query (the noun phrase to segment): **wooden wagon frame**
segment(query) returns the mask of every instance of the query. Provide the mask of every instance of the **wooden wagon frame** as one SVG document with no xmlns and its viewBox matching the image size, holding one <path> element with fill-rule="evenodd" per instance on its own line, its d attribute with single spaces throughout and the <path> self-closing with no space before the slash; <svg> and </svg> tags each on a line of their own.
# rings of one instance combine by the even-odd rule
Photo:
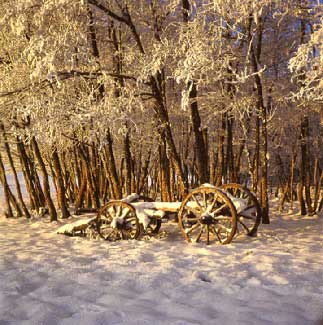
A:
<svg viewBox="0 0 323 325">
<path fill-rule="evenodd" d="M 130 239 L 136 239 L 145 234 L 154 234 L 158 233 L 163 219 L 170 214 L 177 215 L 178 224 L 182 234 L 186 241 L 191 242 L 204 242 L 208 244 L 215 242 L 222 244 L 227 244 L 231 242 L 235 235 L 243 233 L 249 236 L 255 236 L 257 232 L 258 227 L 261 222 L 261 209 L 255 194 L 254 194 L 247 188 L 239 184 L 232 183 L 217 187 L 207 184 L 193 190 L 186 196 L 182 202 L 155 202 L 146 197 L 136 195 L 132 195 L 125 199 L 110 201 L 99 210 L 94 222 L 97 231 L 102 238 L 107 240 Z"/>
</svg>

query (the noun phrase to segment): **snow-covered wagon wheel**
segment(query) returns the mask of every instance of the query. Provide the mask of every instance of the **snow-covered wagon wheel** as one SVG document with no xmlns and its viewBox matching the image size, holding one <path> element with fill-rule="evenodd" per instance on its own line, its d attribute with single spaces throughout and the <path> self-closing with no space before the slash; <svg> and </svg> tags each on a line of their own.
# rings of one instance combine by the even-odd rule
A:
<svg viewBox="0 0 323 325">
<path fill-rule="evenodd" d="M 255 236 L 257 232 L 258 227 L 261 221 L 261 209 L 257 199 L 255 195 L 247 188 L 239 184 L 233 183 L 228 183 L 230 184 L 225 184 L 221 187 L 227 194 L 233 202 L 236 208 L 237 212 L 237 222 L 238 226 L 237 231 L 239 233 L 243 232 L 250 236 Z"/>
<path fill-rule="evenodd" d="M 237 217 L 236 210 L 233 204 L 226 194 L 221 190 L 211 186 L 209 187 L 200 187 L 190 192 L 186 197 L 182 203 L 178 214 L 179 226 L 185 239 L 189 242 L 205 242 L 208 244 L 212 242 L 218 242 L 221 244 L 227 244 L 231 242 L 235 234 L 237 226 Z"/>
<path fill-rule="evenodd" d="M 140 233 L 140 228 L 138 219 L 136 215 L 136 211 L 132 205 L 125 202 L 119 201 L 111 201 L 108 203 L 99 210 L 98 217 L 98 231 L 101 237 L 107 240 L 130 239 L 137 239 Z"/>
<path fill-rule="evenodd" d="M 141 231 L 143 234 L 145 233 L 149 235 L 152 234 L 158 234 L 161 227 L 162 222 L 161 219 L 154 217 L 152 217 L 146 229 L 145 230 L 142 224 L 140 224 L 141 230 Z M 147 196 L 141 195 L 138 196 L 140 197 L 133 202 L 153 202 L 155 201 L 151 198 Z"/>
</svg>

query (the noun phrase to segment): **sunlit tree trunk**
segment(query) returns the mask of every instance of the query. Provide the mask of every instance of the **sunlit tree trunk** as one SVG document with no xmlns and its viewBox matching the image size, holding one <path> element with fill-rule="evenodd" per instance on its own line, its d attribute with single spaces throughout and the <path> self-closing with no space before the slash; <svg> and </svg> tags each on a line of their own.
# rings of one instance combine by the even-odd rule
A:
<svg viewBox="0 0 323 325">
<path fill-rule="evenodd" d="M 12 218 L 13 216 L 13 212 L 10 203 L 10 188 L 7 181 L 6 176 L 5 170 L 1 154 L 1 151 L 0 154 L 0 180 L 4 190 L 4 194 L 6 209 L 5 213 L 8 218 Z"/>
<path fill-rule="evenodd" d="M 261 52 L 262 48 L 262 32 L 263 26 L 262 17 L 258 17 L 257 25 L 257 32 L 256 43 L 257 44 L 253 45 L 253 39 L 251 38 L 250 29 L 252 25 L 253 19 L 250 15 L 249 22 L 249 38 L 250 48 L 251 64 L 253 69 L 256 88 L 256 94 L 257 98 L 256 105 L 257 111 L 261 112 L 260 113 L 260 120 L 261 118 L 260 131 L 261 138 L 260 145 L 260 168 L 261 172 L 260 187 L 260 203 L 262 210 L 262 223 L 269 223 L 269 213 L 268 190 L 268 165 L 267 122 L 267 109 L 264 104 L 263 91 L 263 87 L 261 78 L 259 75 L 259 71 L 258 64 L 260 61 Z"/>
<path fill-rule="evenodd" d="M 57 221 L 57 214 L 56 209 L 52 200 L 50 192 L 50 187 L 49 182 L 48 175 L 44 161 L 42 157 L 37 143 L 34 137 L 31 142 L 36 157 L 42 174 L 43 182 L 44 193 L 47 207 L 48 207 L 50 217 L 50 221 Z"/>
<path fill-rule="evenodd" d="M 4 143 L 5 150 L 8 158 L 9 164 L 11 168 L 14 177 L 15 185 L 19 203 L 21 207 L 26 218 L 31 218 L 30 213 L 25 204 L 22 194 L 20 184 L 17 173 L 12 156 L 10 147 L 7 140 L 4 127 L 2 123 L 0 123 L 0 132 L 1 132 Z"/>
<path fill-rule="evenodd" d="M 58 204 L 61 210 L 63 219 L 68 218 L 70 215 L 67 204 L 66 197 L 65 195 L 66 191 L 64 184 L 63 176 L 60 162 L 58 154 L 56 150 L 55 149 L 52 155 L 53 163 L 53 165 L 56 176 L 57 196 L 58 200 Z"/>
<path fill-rule="evenodd" d="M 208 154 L 206 144 L 204 140 L 202 127 L 201 126 L 201 120 L 198 108 L 197 95 L 197 87 L 195 81 L 191 80 L 187 86 L 189 90 L 190 108 L 191 119 L 194 135 L 195 140 L 196 162 L 199 179 L 199 181 L 201 184 L 209 182 Z M 184 23 L 189 24 L 189 15 L 191 7 L 189 0 L 182 0 L 183 18 Z"/>
</svg>

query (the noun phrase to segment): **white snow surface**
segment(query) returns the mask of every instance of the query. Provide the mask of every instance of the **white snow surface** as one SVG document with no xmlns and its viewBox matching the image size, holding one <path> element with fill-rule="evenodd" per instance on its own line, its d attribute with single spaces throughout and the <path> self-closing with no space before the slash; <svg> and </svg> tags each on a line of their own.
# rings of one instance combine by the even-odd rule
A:
<svg viewBox="0 0 323 325">
<path fill-rule="evenodd" d="M 0 324 L 154 324 L 213 324 L 286 324 L 290 325 L 323 324 L 323 216 L 301 217 L 293 211 L 282 215 L 271 213 L 272 224 L 260 226 L 258 237 L 253 238 L 241 236 L 228 245 L 222 246 L 218 245 L 188 244 L 183 240 L 175 223 L 163 224 L 164 235 L 150 240 L 109 242 L 78 237 L 59 236 L 54 232 L 60 224 L 50 223 L 45 219 L 0 219 Z"/>
</svg>

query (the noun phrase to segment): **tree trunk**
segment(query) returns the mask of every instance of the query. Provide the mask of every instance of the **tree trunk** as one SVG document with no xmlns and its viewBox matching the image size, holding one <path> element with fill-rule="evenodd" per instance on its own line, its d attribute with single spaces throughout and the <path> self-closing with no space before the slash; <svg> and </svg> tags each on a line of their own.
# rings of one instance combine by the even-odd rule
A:
<svg viewBox="0 0 323 325">
<path fill-rule="evenodd" d="M 269 216 L 268 188 L 268 177 L 267 173 L 268 165 L 267 132 L 267 110 L 264 104 L 263 93 L 263 88 L 262 81 L 259 75 L 258 62 L 260 61 L 260 57 L 262 44 L 262 19 L 260 16 L 258 19 L 258 27 L 256 49 L 252 43 L 252 39 L 250 30 L 252 26 L 253 17 L 251 16 L 249 20 L 249 42 L 250 46 L 251 62 L 254 74 L 254 78 L 256 87 L 256 94 L 257 98 L 256 107 L 260 114 L 261 119 L 260 132 L 261 136 L 260 147 L 260 168 L 261 172 L 260 187 L 260 191 L 261 195 L 260 199 L 260 203 L 262 211 L 262 222 L 266 224 L 270 223 Z"/>
<path fill-rule="evenodd" d="M 315 212 L 313 210 L 311 197 L 310 192 L 311 179 L 310 172 L 309 159 L 308 148 L 309 126 L 309 120 L 307 116 L 305 116 L 302 121 L 301 124 L 301 135 L 300 139 L 301 145 L 301 181 L 302 187 L 305 191 L 305 202 L 307 206 L 307 210 L 309 215 L 311 215 Z"/>
<path fill-rule="evenodd" d="M 218 140 L 218 145 L 217 166 L 216 180 L 215 185 L 219 187 L 222 183 L 224 178 L 226 178 L 225 160 L 224 147 L 225 136 L 226 128 L 226 120 L 225 115 L 222 115 L 221 120 L 221 129 L 220 134 Z"/>
<path fill-rule="evenodd" d="M 293 208 L 293 204 L 294 196 L 293 198 L 294 190 L 294 173 L 296 157 L 296 154 L 293 153 L 292 155 L 290 171 L 290 192 L 291 204 L 291 208 Z"/>
<path fill-rule="evenodd" d="M 52 155 L 54 169 L 56 176 L 57 195 L 58 203 L 62 213 L 62 218 L 65 219 L 69 217 L 70 215 L 67 205 L 65 194 L 66 190 L 65 189 L 61 167 L 61 166 L 57 150 L 54 150 L 53 154 Z"/>
<path fill-rule="evenodd" d="M 226 163 L 227 173 L 228 177 L 227 182 L 233 183 L 236 181 L 234 175 L 234 164 L 233 143 L 233 118 L 231 114 L 232 113 L 225 114 L 226 118 L 226 122 L 227 128 L 226 126 L 227 136 L 227 142 Z"/>
<path fill-rule="evenodd" d="M 51 221 L 57 221 L 57 213 L 53 202 L 50 193 L 50 188 L 47 170 L 39 149 L 37 142 L 36 141 L 34 137 L 32 140 L 32 146 L 42 174 L 43 181 L 43 185 L 46 204 L 49 210 L 50 220 Z"/>
<path fill-rule="evenodd" d="M 187 193 L 188 187 L 186 183 L 184 174 L 182 168 L 180 158 L 177 151 L 172 134 L 171 130 L 167 111 L 164 105 L 163 98 L 161 94 L 155 78 L 151 77 L 151 82 L 153 93 L 156 100 L 156 105 L 153 106 L 160 123 L 160 127 L 157 129 L 162 140 L 164 136 L 167 144 L 167 149 L 172 163 L 177 176 L 177 180 L 181 195 L 183 198 Z"/>
<path fill-rule="evenodd" d="M 118 174 L 113 151 L 113 142 L 111 136 L 110 131 L 108 128 L 106 137 L 107 141 L 107 144 L 105 148 L 105 152 L 106 168 L 107 168 L 110 182 L 112 188 L 112 192 L 114 195 L 113 199 L 121 199 L 122 197 L 122 188 L 121 183 L 119 180 Z"/>
<path fill-rule="evenodd" d="M 141 171 L 139 180 L 137 183 L 137 192 L 138 194 L 142 193 L 145 185 L 145 182 L 148 176 L 148 169 L 150 161 L 151 153 L 149 149 L 148 155 L 143 166 Z"/>
<path fill-rule="evenodd" d="M 0 131 L 2 135 L 4 142 L 5 149 L 8 159 L 14 178 L 16 189 L 17 194 L 20 206 L 21 206 L 23 211 L 26 218 L 30 218 L 31 217 L 29 211 L 26 206 L 22 195 L 20 184 L 17 174 L 13 159 L 11 153 L 10 147 L 8 143 L 3 124 L 1 122 L 0 124 Z"/>
<path fill-rule="evenodd" d="M 87 179 L 85 170 L 83 167 L 80 183 L 78 190 L 77 197 L 76 195 L 75 209 L 76 211 L 83 207 L 83 203 L 86 193 L 87 183 Z"/>
<path fill-rule="evenodd" d="M 315 213 L 318 212 L 319 201 L 320 195 L 320 191 L 323 178 L 323 168 L 320 174 L 319 176 L 319 162 L 317 157 L 315 160 L 314 180 L 314 200 L 313 209 Z"/>
<path fill-rule="evenodd" d="M 124 141 L 124 152 L 125 166 L 126 172 L 125 177 L 126 191 L 126 195 L 130 195 L 132 191 L 131 192 L 131 188 L 132 168 L 132 159 L 130 150 L 130 146 L 129 131 L 127 131 Z"/>
<path fill-rule="evenodd" d="M 166 202 L 171 200 L 170 193 L 170 185 L 169 180 L 170 182 L 169 167 L 169 162 L 167 158 L 166 151 L 166 144 L 165 142 L 159 146 L 159 177 L 160 189 L 161 197 L 162 201 Z"/>
<path fill-rule="evenodd" d="M 197 97 L 197 87 L 195 82 L 192 79 L 187 85 L 189 92 L 190 106 L 191 120 L 193 128 L 195 143 L 196 159 L 197 171 L 199 178 L 199 183 L 201 184 L 209 182 L 209 178 L 208 157 L 207 147 L 203 137 L 203 131 L 201 128 L 201 120 L 198 108 Z M 182 0 L 183 19 L 184 23 L 188 24 L 189 20 L 190 4 L 189 0 Z"/>
<path fill-rule="evenodd" d="M 42 201 L 41 203 L 34 185 L 32 173 L 30 168 L 29 159 L 29 158 L 26 152 L 24 144 L 17 138 L 17 150 L 19 155 L 21 167 L 23 171 L 24 178 L 27 190 L 29 195 L 30 201 L 31 209 L 34 209 L 38 211 L 40 207 L 44 206 Z"/>
<path fill-rule="evenodd" d="M 83 165 L 86 173 L 87 181 L 87 192 L 90 198 L 87 202 L 88 207 L 92 207 L 93 205 L 95 209 L 100 207 L 100 201 L 98 193 L 98 189 L 96 187 L 93 171 L 91 170 L 91 166 L 88 162 L 90 161 L 90 156 L 88 151 L 84 146 L 80 146 L 80 153 L 84 163 Z"/>
<path fill-rule="evenodd" d="M 1 151 L 0 153 L 0 180 L 4 190 L 4 195 L 5 199 L 6 209 L 5 213 L 6 217 L 11 218 L 13 217 L 13 212 L 10 203 L 10 188 L 7 182 L 5 170 L 4 165 L 2 160 Z"/>
</svg>

